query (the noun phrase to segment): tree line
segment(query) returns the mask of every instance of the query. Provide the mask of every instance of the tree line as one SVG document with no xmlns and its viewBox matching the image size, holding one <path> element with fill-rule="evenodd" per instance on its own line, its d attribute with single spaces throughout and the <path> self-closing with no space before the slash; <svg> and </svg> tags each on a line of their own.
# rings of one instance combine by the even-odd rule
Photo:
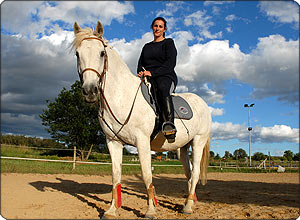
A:
<svg viewBox="0 0 300 220">
<path fill-rule="evenodd" d="M 1 144 L 13 145 L 22 146 L 26 146 L 40 148 L 63 148 L 66 147 L 62 144 L 52 139 L 47 139 L 35 137 L 30 137 L 22 135 L 4 135 L 0 134 L 1 142 Z"/>
<path fill-rule="evenodd" d="M 219 159 L 228 160 L 239 160 L 247 158 L 248 156 L 245 150 L 241 148 L 235 150 L 232 155 L 229 151 L 225 151 L 224 155 L 222 158 L 217 152 L 216 156 L 215 153 L 212 151 L 210 151 L 210 157 L 216 160 L 221 160 Z M 286 150 L 283 155 L 282 157 L 272 156 L 271 159 L 278 158 L 281 160 L 292 161 L 300 161 L 300 153 L 294 153 L 290 150 Z M 260 161 L 264 160 L 270 156 L 265 154 L 264 154 L 261 152 L 255 152 L 251 157 L 252 160 L 256 161 Z"/>
</svg>

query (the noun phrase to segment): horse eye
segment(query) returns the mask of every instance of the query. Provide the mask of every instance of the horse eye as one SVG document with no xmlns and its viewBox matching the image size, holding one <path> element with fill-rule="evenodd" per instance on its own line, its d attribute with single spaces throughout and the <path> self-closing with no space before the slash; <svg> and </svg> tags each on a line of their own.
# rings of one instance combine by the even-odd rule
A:
<svg viewBox="0 0 300 220">
<path fill-rule="evenodd" d="M 102 57 L 106 54 L 105 53 L 103 50 L 101 53 L 101 57 Z"/>
<path fill-rule="evenodd" d="M 76 50 L 76 57 L 79 58 L 79 54 Z"/>
</svg>

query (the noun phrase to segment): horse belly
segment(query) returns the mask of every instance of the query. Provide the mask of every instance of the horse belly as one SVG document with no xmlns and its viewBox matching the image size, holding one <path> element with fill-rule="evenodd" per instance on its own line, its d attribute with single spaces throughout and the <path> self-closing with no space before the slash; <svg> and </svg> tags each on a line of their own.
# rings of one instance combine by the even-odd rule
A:
<svg viewBox="0 0 300 220">
<path fill-rule="evenodd" d="M 171 143 L 169 143 L 162 133 L 161 131 L 151 143 L 150 146 L 151 146 L 151 150 L 158 152 L 170 151 L 174 151 L 184 146 L 190 142 L 194 136 L 194 135 L 183 134 L 182 132 L 177 132 L 176 139 L 175 137 L 175 142 Z"/>
</svg>

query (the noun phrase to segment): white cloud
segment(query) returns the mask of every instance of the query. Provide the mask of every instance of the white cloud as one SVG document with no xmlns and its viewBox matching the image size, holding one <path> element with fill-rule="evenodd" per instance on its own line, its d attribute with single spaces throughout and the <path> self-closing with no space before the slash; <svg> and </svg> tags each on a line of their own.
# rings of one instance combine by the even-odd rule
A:
<svg viewBox="0 0 300 220">
<path fill-rule="evenodd" d="M 188 82 L 204 83 L 208 82 L 215 85 L 220 89 L 223 81 L 235 79 L 251 85 L 254 90 L 252 96 L 259 99 L 273 96 L 278 97 L 278 100 L 294 103 L 299 101 L 299 40 L 288 40 L 280 35 L 272 35 L 267 37 L 259 38 L 256 48 L 247 54 L 242 52 L 237 44 L 229 45 L 229 41 L 212 40 L 204 44 L 196 43 L 189 46 L 189 41 L 194 39 L 193 33 L 181 31 L 182 32 L 174 32 L 171 36 L 175 41 L 178 52 L 176 71 L 179 77 Z"/>
<path fill-rule="evenodd" d="M 204 1 L 204 6 L 217 5 L 230 4 L 234 4 L 234 1 Z"/>
<path fill-rule="evenodd" d="M 167 23 L 167 31 L 171 32 L 174 29 L 178 29 L 177 22 L 181 20 L 182 19 L 175 16 L 174 15 L 175 13 L 184 8 L 184 1 L 172 1 L 174 2 L 169 2 L 165 4 L 165 9 L 161 10 L 159 10 L 156 14 L 157 17 L 160 16 L 164 17 L 166 19 Z"/>
<path fill-rule="evenodd" d="M 134 75 L 135 74 L 136 74 L 137 65 L 140 54 L 145 43 L 149 42 L 154 39 L 153 38 L 153 34 L 150 32 L 148 32 L 143 35 L 141 39 L 131 40 L 133 41 L 127 42 L 124 38 L 122 39 L 114 39 L 109 42 L 111 46 L 115 47 L 114 48 L 122 58 L 124 61 L 128 66 Z"/>
<path fill-rule="evenodd" d="M 189 88 L 185 85 L 178 85 L 176 88 L 176 92 L 179 93 L 185 93 L 189 91 Z"/>
<path fill-rule="evenodd" d="M 213 20 L 211 16 L 207 15 L 205 10 L 201 11 L 201 10 L 198 11 L 193 13 L 185 17 L 184 22 L 185 26 L 194 26 L 198 27 L 200 36 L 202 36 L 208 39 L 214 39 L 222 37 L 222 33 L 221 31 L 214 34 L 211 33 L 210 28 L 216 24 L 211 20 Z"/>
<path fill-rule="evenodd" d="M 220 108 L 214 108 L 210 106 L 209 105 L 209 109 L 210 111 L 212 116 L 220 116 L 224 115 L 224 109 Z"/>
<path fill-rule="evenodd" d="M 208 103 L 213 103 L 211 104 L 220 103 L 225 103 L 224 98 L 224 94 L 218 92 L 214 90 L 209 88 L 207 84 L 206 83 L 204 84 L 195 90 L 196 91 L 197 91 L 202 98 Z"/>
<path fill-rule="evenodd" d="M 241 20 L 245 22 L 245 23 L 249 23 L 251 21 L 249 19 L 245 18 L 239 17 L 233 14 L 231 14 L 225 17 L 226 22 L 227 21 L 230 22 L 238 20 Z"/>
<path fill-rule="evenodd" d="M 261 139 L 262 140 L 266 142 L 284 142 L 284 141 L 288 142 L 292 142 L 299 143 L 299 129 L 297 128 L 292 128 L 286 125 L 275 125 L 272 127 L 263 127 L 260 129 L 259 136 Z"/>
<path fill-rule="evenodd" d="M 94 23 L 99 19 L 105 25 L 109 25 L 113 19 L 115 19 L 120 22 L 123 22 L 124 15 L 134 12 L 134 8 L 132 2 L 123 2 L 123 3 L 116 1 L 63 1 L 58 3 L 54 8 L 49 4 L 43 4 L 43 7 L 40 8 L 40 16 L 42 19 L 59 20 L 73 24 L 74 21 L 77 21 L 81 23 L 93 22 Z"/>
<path fill-rule="evenodd" d="M 233 31 L 231 27 L 230 26 L 226 28 L 226 30 L 228 33 L 232 33 Z"/>
<path fill-rule="evenodd" d="M 282 36 L 278 35 L 272 35 L 268 37 L 260 38 L 256 48 L 247 56 L 247 59 L 242 66 L 241 73 L 238 77 L 238 79 L 246 83 L 251 84 L 254 88 L 253 96 L 256 98 L 263 98 L 273 96 L 277 96 L 280 101 L 299 102 L 299 96 L 299 41 L 287 40 Z"/>
<path fill-rule="evenodd" d="M 136 147 L 129 145 L 125 145 L 126 150 L 130 152 L 132 154 L 138 154 L 138 151 Z"/>
<path fill-rule="evenodd" d="M 182 9 L 182 6 L 184 2 L 180 1 L 172 1 L 174 2 L 170 2 L 166 3 L 166 9 L 158 11 L 156 15 L 159 16 L 164 16 L 168 17 L 169 16 L 173 16 L 175 12 L 177 12 L 181 7 Z"/>
<path fill-rule="evenodd" d="M 15 33 L 20 33 L 25 36 L 30 37 L 35 37 L 40 34 L 47 34 L 48 35 L 55 32 L 59 27 L 54 22 L 59 22 L 71 30 L 74 21 L 84 24 L 90 23 L 94 24 L 100 19 L 103 25 L 109 25 L 114 19 L 121 23 L 124 19 L 124 16 L 134 12 L 133 2 L 103 1 L 58 1 L 54 2 L 26 1 L 20 2 L 8 1 L 1 4 L 1 25 L 4 30 Z"/>
<path fill-rule="evenodd" d="M 129 145 L 125 145 L 126 150 L 127 150 L 132 154 L 138 154 L 138 151 L 136 147 Z M 151 150 L 151 154 L 153 155 L 157 152 L 152 151 Z"/>
<path fill-rule="evenodd" d="M 32 21 L 32 15 L 35 15 L 37 12 L 37 8 L 41 7 L 42 3 L 41 1 L 4 1 L 1 6 L 1 28 L 8 32 L 13 33 L 21 34 L 27 36 L 32 36 L 39 32 L 43 32 L 42 31 L 39 26 L 35 25 Z"/>
<path fill-rule="evenodd" d="M 266 14 L 272 22 L 287 23 L 295 23 L 297 27 L 299 23 L 299 5 L 296 3 L 292 1 L 261 1 L 258 6 L 262 12 Z"/>
<path fill-rule="evenodd" d="M 251 133 L 251 137 L 252 142 L 271 143 L 279 143 L 284 142 L 295 143 L 299 143 L 299 128 L 292 128 L 286 125 L 275 125 L 272 127 L 264 127 L 258 126 L 254 127 Z M 246 125 L 234 124 L 230 122 L 225 123 L 213 122 L 212 125 L 212 134 L 213 140 L 228 140 L 237 139 L 242 142 L 248 142 L 249 133 Z"/>
<path fill-rule="evenodd" d="M 253 86 L 253 98 L 261 99 L 273 96 L 277 96 L 279 100 L 294 103 L 298 101 L 299 69 L 299 41 L 287 40 L 280 35 L 272 35 L 268 37 L 260 38 L 256 47 L 248 54 L 243 53 L 237 44 L 230 45 L 228 40 L 212 40 L 204 44 L 197 43 L 190 45 L 189 42 L 195 38 L 191 32 L 184 31 L 172 32 L 171 37 L 174 39 L 178 53 L 176 69 L 177 74 L 182 80 L 179 86 L 186 86 L 185 84 L 189 82 L 195 83 L 190 87 L 189 92 L 193 92 L 197 91 L 208 103 L 224 103 L 224 95 L 222 84 L 227 80 L 236 79 Z M 115 39 L 110 42 L 115 47 L 121 56 L 128 65 L 134 74 L 136 73 L 136 65 L 142 48 L 145 43 L 152 40 L 152 33 L 148 31 L 142 38 L 126 42 L 125 39 Z M 209 88 L 207 82 L 215 87 Z M 188 89 L 178 87 L 184 91 Z M 193 85 L 198 82 L 197 86 Z"/>
<path fill-rule="evenodd" d="M 41 109 L 46 105 L 46 99 L 53 99 L 63 87 L 68 87 L 78 78 L 76 68 L 76 60 L 73 54 L 69 54 L 69 43 L 65 41 L 61 44 L 57 46 L 53 45 L 50 41 L 43 39 L 37 40 L 33 40 L 23 37 L 6 36 L 4 35 L 1 40 L 5 42 L 2 46 L 1 51 L 2 55 L 1 78 L 1 92 L 2 104 L 1 111 L 5 113 L 9 112 L 20 113 L 28 115 L 41 113 Z"/>
<path fill-rule="evenodd" d="M 248 136 L 246 125 L 234 124 L 230 122 L 225 123 L 213 122 L 212 125 L 212 139 L 215 140 L 225 140 L 238 139 L 242 141 L 246 140 Z"/>
<path fill-rule="evenodd" d="M 196 44 L 189 46 L 186 42 L 184 45 L 181 41 L 177 49 L 179 52 L 177 63 L 177 69 L 178 75 L 187 81 L 206 82 L 219 82 L 223 80 L 229 80 L 227 79 L 237 78 L 240 73 L 240 66 L 245 59 L 246 55 L 241 52 L 238 45 L 234 43 L 233 47 L 229 47 L 229 41 L 220 41 L 212 40 L 205 44 Z M 177 45 L 182 39 L 175 39 Z"/>
<path fill-rule="evenodd" d="M 225 17 L 226 22 L 227 21 L 233 21 L 238 19 L 236 15 L 232 14 Z"/>
<path fill-rule="evenodd" d="M 63 44 L 64 41 L 68 42 L 66 43 L 71 43 L 73 41 L 74 37 L 74 36 L 73 32 L 67 31 L 58 31 L 48 36 L 44 36 L 40 39 L 45 40 L 46 40 L 50 42 L 52 44 L 56 46 Z"/>
</svg>

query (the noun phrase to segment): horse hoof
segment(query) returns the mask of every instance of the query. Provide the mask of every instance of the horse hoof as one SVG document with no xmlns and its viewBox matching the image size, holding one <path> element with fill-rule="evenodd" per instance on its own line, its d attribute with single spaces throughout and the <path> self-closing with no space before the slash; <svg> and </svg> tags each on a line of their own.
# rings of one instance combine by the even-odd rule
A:
<svg viewBox="0 0 300 220">
<path fill-rule="evenodd" d="M 151 219 L 151 220 L 155 218 L 156 212 L 148 211 L 150 212 L 146 212 L 145 217 L 145 218 L 150 219 Z"/>
<path fill-rule="evenodd" d="M 183 214 L 188 215 L 192 214 L 192 212 L 183 211 Z"/>
<path fill-rule="evenodd" d="M 116 216 L 105 214 L 107 215 L 103 215 L 101 218 L 101 220 L 114 219 L 116 219 Z"/>
<path fill-rule="evenodd" d="M 190 209 L 184 208 L 182 211 L 183 214 L 188 215 L 192 214 L 194 212 Z"/>
<path fill-rule="evenodd" d="M 146 218 L 152 220 L 154 219 L 154 216 L 150 214 L 146 214 L 145 217 Z"/>
</svg>

